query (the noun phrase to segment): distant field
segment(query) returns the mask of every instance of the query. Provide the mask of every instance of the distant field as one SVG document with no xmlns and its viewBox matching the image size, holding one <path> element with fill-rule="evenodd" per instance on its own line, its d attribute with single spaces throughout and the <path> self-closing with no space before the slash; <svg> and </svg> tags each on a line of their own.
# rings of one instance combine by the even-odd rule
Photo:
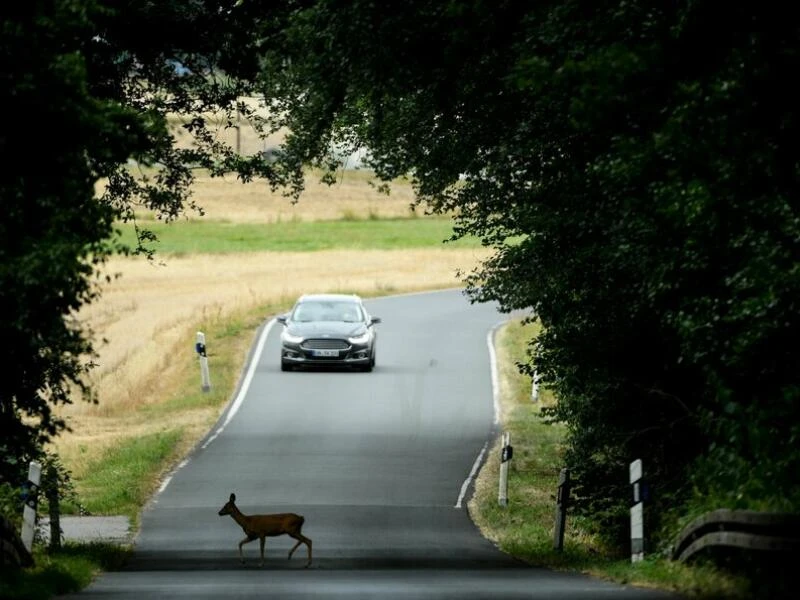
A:
<svg viewBox="0 0 800 600">
<path fill-rule="evenodd" d="M 159 253 L 170 254 L 257 252 L 263 251 L 282 252 L 308 252 L 339 249 L 360 250 L 397 250 L 438 246 L 453 234 L 452 219 L 427 217 L 360 220 L 293 221 L 282 223 L 237 223 L 201 220 L 174 223 L 148 222 L 140 225 L 155 233 L 159 241 L 153 246 Z M 120 238 L 128 244 L 133 244 L 135 240 L 132 224 L 125 224 L 120 227 L 123 234 Z M 465 248 L 480 246 L 479 240 L 465 239 L 451 243 L 451 247 Z"/>
<path fill-rule="evenodd" d="M 308 176 L 304 191 L 298 201 L 294 202 L 280 191 L 273 191 L 266 181 L 255 181 L 244 184 L 232 175 L 212 178 L 202 172 L 196 174 L 197 180 L 192 189 L 192 198 L 204 211 L 204 217 L 189 210 L 184 218 L 194 221 L 207 220 L 235 223 L 274 223 L 302 221 L 339 220 L 366 220 L 415 217 L 424 217 L 426 210 L 426 205 L 415 206 L 415 195 L 411 185 L 406 180 L 398 180 L 390 184 L 388 194 L 377 191 L 378 183 L 369 171 L 346 170 L 340 173 L 335 183 L 331 185 L 320 182 L 321 173 L 311 172 Z M 146 210 L 139 210 L 137 216 L 143 219 L 153 219 L 154 215 Z"/>
</svg>

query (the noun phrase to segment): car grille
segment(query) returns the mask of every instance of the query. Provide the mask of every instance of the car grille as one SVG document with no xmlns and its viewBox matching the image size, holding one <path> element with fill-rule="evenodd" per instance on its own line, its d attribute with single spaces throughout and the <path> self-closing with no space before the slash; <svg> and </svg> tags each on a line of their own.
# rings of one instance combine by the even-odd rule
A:
<svg viewBox="0 0 800 600">
<path fill-rule="evenodd" d="M 301 345 L 301 347 L 306 350 L 321 350 L 325 349 L 338 350 L 345 350 L 349 348 L 349 344 L 345 340 L 337 339 L 307 339 Z"/>
</svg>

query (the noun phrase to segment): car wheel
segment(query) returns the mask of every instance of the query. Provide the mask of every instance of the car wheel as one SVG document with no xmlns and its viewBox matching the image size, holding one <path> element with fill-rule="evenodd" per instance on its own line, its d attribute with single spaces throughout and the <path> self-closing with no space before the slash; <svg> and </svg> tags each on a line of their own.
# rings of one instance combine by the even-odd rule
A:
<svg viewBox="0 0 800 600">
<path fill-rule="evenodd" d="M 374 354 L 373 354 L 370 359 L 369 363 L 366 365 L 362 366 L 362 371 L 367 372 L 371 372 L 373 369 L 375 365 L 375 358 Z"/>
<path fill-rule="evenodd" d="M 293 370 L 292 369 L 292 366 L 284 362 L 281 362 L 281 371 L 285 371 L 284 372 Z"/>
</svg>

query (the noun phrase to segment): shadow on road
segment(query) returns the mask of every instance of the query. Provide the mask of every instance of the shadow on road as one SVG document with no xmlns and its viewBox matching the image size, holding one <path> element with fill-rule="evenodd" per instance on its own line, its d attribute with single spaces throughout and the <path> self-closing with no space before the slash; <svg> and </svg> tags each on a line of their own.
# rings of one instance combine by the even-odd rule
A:
<svg viewBox="0 0 800 600">
<path fill-rule="evenodd" d="M 264 566 L 260 567 L 257 552 L 257 541 L 250 555 L 246 554 L 246 564 L 239 563 L 235 545 L 230 552 L 222 553 L 217 550 L 206 552 L 156 552 L 136 553 L 124 568 L 125 571 L 230 571 L 251 570 L 280 571 L 305 569 L 306 557 L 302 550 L 290 560 L 276 549 L 266 554 Z M 325 556 L 315 557 L 310 569 L 341 570 L 406 570 L 410 571 L 431 570 L 465 571 L 530 568 L 522 562 L 502 554 L 491 560 L 452 556 L 395 556 Z"/>
</svg>

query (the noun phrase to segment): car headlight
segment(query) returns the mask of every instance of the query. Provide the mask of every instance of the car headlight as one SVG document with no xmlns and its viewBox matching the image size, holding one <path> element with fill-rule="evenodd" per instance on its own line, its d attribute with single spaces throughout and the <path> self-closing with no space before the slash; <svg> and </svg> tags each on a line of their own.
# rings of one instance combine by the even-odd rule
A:
<svg viewBox="0 0 800 600">
<path fill-rule="evenodd" d="M 300 344 L 304 339 L 304 337 L 295 335 L 285 330 L 281 333 L 281 339 L 285 342 L 293 344 Z"/>
<path fill-rule="evenodd" d="M 352 344 L 364 344 L 368 342 L 369 338 L 369 333 L 370 332 L 366 331 L 362 333 L 354 336 L 348 337 L 348 341 Z"/>
</svg>

